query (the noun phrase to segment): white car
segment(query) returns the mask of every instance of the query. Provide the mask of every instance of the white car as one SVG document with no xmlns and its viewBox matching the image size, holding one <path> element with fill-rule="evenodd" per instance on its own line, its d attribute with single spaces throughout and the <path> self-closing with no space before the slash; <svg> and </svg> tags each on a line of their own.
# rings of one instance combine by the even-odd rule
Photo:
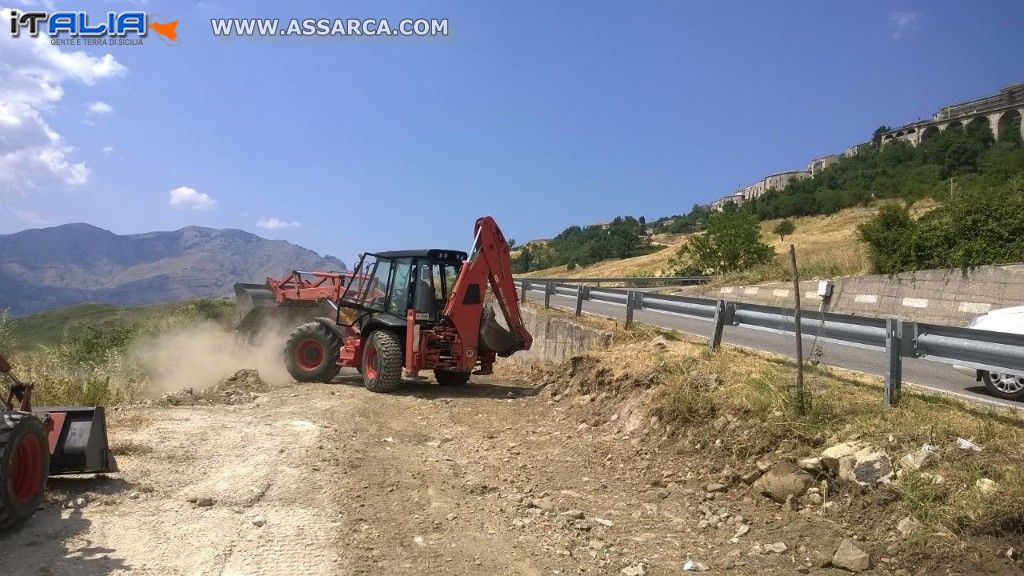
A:
<svg viewBox="0 0 1024 576">
<path fill-rule="evenodd" d="M 1024 400 L 1024 375 L 1002 373 L 960 366 L 954 366 L 954 368 L 983 382 L 990 393 L 1001 398 L 1013 400 Z M 1024 334 L 1024 306 L 1019 306 L 990 311 L 974 320 L 968 327 L 977 329 L 1016 334 Z"/>
</svg>

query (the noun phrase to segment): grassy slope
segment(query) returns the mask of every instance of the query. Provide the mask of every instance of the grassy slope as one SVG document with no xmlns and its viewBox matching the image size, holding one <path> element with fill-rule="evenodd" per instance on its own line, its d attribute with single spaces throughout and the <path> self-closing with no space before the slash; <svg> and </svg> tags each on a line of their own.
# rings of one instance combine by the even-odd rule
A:
<svg viewBox="0 0 1024 576">
<path fill-rule="evenodd" d="M 877 206 L 847 208 L 834 215 L 792 218 L 797 230 L 783 241 L 770 232 L 779 220 L 768 220 L 761 223 L 762 238 L 775 249 L 780 268 L 790 243 L 796 246 L 802 274 L 837 276 L 866 274 L 870 272 L 866 249 L 857 236 L 857 227 L 871 217 L 877 210 Z M 606 260 L 589 266 L 568 270 L 563 266 L 531 272 L 528 276 L 587 277 L 606 277 L 644 275 L 666 275 L 672 272 L 670 262 L 682 246 L 688 241 L 689 235 L 663 235 L 652 238 L 654 243 L 665 245 L 663 249 L 647 255 L 621 260 Z M 937 205 L 934 201 L 926 200 L 914 205 L 914 214 L 919 215 Z"/>
<path fill-rule="evenodd" d="M 119 323 L 137 323 L 150 319 L 171 314 L 189 305 L 190 301 L 181 303 L 125 307 L 88 303 L 39 313 L 19 318 L 14 321 L 17 349 L 27 350 L 41 346 L 54 346 L 60 343 L 65 331 L 72 333 L 87 327 L 102 328 L 112 326 Z"/>
</svg>

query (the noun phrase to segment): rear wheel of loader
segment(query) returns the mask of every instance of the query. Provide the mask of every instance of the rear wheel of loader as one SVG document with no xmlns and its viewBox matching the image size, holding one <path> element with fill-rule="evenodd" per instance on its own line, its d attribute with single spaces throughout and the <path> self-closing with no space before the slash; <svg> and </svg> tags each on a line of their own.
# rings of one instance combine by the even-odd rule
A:
<svg viewBox="0 0 1024 576">
<path fill-rule="evenodd" d="M 315 321 L 300 326 L 293 331 L 285 346 L 284 355 L 286 366 L 291 376 L 299 382 L 330 382 L 339 373 L 338 359 L 341 346 L 341 339 L 329 329 Z"/>
<path fill-rule="evenodd" d="M 23 523 L 35 513 L 42 500 L 50 465 L 50 454 L 42 422 L 32 414 L 16 412 L 0 412 L 0 529 L 7 529 Z"/>
<path fill-rule="evenodd" d="M 439 385 L 446 386 L 459 386 L 466 385 L 470 379 L 471 373 L 437 369 L 434 371 L 435 377 Z"/>
<path fill-rule="evenodd" d="M 369 390 L 375 392 L 391 392 L 396 390 L 401 386 L 402 363 L 402 349 L 400 339 L 394 334 L 386 330 L 378 330 L 372 332 L 364 346 L 362 360 L 362 374 L 365 387 Z"/>
</svg>

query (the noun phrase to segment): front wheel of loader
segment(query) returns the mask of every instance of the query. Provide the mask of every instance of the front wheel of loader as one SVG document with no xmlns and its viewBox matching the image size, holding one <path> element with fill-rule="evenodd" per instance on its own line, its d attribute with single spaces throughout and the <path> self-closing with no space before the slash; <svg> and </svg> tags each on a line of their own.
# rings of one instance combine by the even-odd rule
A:
<svg viewBox="0 0 1024 576">
<path fill-rule="evenodd" d="M 326 327 L 315 321 L 300 326 L 293 331 L 285 345 L 284 358 L 288 371 L 293 378 L 300 382 L 329 382 L 341 371 L 338 362 L 341 345 L 341 339 Z"/>
<path fill-rule="evenodd" d="M 372 332 L 363 348 L 362 365 L 362 374 L 365 387 L 370 391 L 382 393 L 395 391 L 400 387 L 402 371 L 402 347 L 399 338 L 393 333 L 386 330 L 377 330 Z"/>
<path fill-rule="evenodd" d="M 465 372 L 437 369 L 434 372 L 438 384 L 442 386 L 462 386 L 467 384 L 470 378 L 471 374 L 470 372 Z"/>
<path fill-rule="evenodd" d="M 30 413 L 10 412 L 0 412 L 0 489 L 0 530 L 8 529 L 21 524 L 33 516 L 42 500 L 50 466 L 50 455 L 43 425 L 39 418 Z"/>
</svg>

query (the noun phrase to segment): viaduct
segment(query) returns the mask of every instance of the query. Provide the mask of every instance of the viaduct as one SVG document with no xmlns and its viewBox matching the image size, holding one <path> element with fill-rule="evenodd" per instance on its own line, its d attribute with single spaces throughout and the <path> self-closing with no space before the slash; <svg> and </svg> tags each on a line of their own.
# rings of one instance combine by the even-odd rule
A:
<svg viewBox="0 0 1024 576">
<path fill-rule="evenodd" d="M 882 144 L 896 140 L 902 140 L 917 145 L 947 129 L 960 130 L 980 125 L 989 129 L 997 140 L 1010 139 L 1018 141 L 1024 140 L 1024 130 L 1022 130 L 1022 116 L 1024 116 L 1024 84 L 1017 83 L 1007 86 L 994 95 L 945 107 L 934 114 L 932 120 L 915 122 L 883 134 L 881 140 Z"/>
</svg>

